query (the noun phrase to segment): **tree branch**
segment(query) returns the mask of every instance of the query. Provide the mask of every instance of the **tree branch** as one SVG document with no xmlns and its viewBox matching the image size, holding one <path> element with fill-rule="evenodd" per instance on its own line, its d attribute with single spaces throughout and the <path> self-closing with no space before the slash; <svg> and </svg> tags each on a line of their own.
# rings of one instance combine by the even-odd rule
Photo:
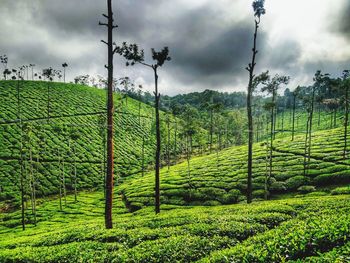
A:
<svg viewBox="0 0 350 263">
<path fill-rule="evenodd" d="M 99 21 L 99 25 L 106 26 L 108 27 L 108 24 L 104 23 L 103 23 Z"/>
<path fill-rule="evenodd" d="M 154 66 L 143 62 L 137 62 L 143 65 L 151 68 L 154 69 L 153 67 Z"/>
<path fill-rule="evenodd" d="M 109 44 L 104 40 L 101 40 L 101 42 L 107 45 Z"/>
</svg>

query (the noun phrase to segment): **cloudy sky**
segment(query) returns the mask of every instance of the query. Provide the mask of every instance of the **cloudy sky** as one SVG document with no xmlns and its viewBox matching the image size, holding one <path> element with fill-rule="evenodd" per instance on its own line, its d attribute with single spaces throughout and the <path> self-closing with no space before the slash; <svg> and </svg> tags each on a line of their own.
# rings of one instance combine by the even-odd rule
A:
<svg viewBox="0 0 350 263">
<path fill-rule="evenodd" d="M 160 49 L 164 46 L 168 46 L 172 60 L 160 70 L 160 92 L 169 95 L 212 89 L 226 91 L 246 90 L 248 78 L 245 68 L 250 59 L 254 24 L 254 18 L 250 0 L 113 0 L 115 18 L 119 27 L 115 32 L 115 42 L 120 43 L 125 41 L 139 44 L 146 51 L 146 61 L 150 62 L 150 47 Z M 51 66 L 58 69 L 64 61 L 68 63 L 67 77 L 70 81 L 79 74 L 105 75 L 106 46 L 99 41 L 106 38 L 105 28 L 97 25 L 99 20 L 103 21 L 101 14 L 106 12 L 106 0 L 0 0 L 0 54 L 8 54 L 10 68 L 34 62 L 37 70 Z M 267 13 L 262 19 L 258 40 L 257 73 L 269 69 L 271 73 L 287 74 L 293 79 L 289 85 L 291 89 L 298 85 L 307 85 L 312 83 L 312 76 L 318 69 L 338 76 L 344 68 L 350 68 L 350 0 L 266 0 Z M 138 84 L 143 84 L 148 90 L 152 90 L 153 76 L 149 69 L 142 66 L 126 67 L 122 58 L 115 56 L 115 78 L 129 76 Z"/>
</svg>

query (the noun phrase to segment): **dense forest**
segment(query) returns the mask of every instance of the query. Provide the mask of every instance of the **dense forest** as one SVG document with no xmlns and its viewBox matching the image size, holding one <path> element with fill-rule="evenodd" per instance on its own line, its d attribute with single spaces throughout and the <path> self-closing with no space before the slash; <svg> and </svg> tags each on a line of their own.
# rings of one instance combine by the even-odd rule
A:
<svg viewBox="0 0 350 263">
<path fill-rule="evenodd" d="M 72 16 L 69 2 L 54 4 L 60 14 L 48 12 L 65 24 L 63 31 L 69 42 L 69 29 L 77 27 L 74 36 L 87 35 L 77 41 L 88 50 L 82 43 L 91 37 L 99 46 L 103 58 L 97 54 L 76 63 L 79 52 L 68 44 L 57 50 L 57 57 L 44 53 L 31 58 L 14 46 L 3 48 L 5 41 L 0 41 L 2 74 L 0 86 L 0 262 L 336 262 L 350 262 L 350 180 L 349 137 L 350 72 L 347 68 L 348 62 L 325 66 L 321 63 L 302 65 L 302 58 L 290 66 L 284 59 L 284 53 L 290 61 L 293 56 L 288 53 L 300 49 L 283 47 L 281 51 L 272 46 L 278 27 L 282 27 L 285 36 L 289 24 L 271 23 L 271 17 L 276 16 L 277 1 L 253 0 L 244 20 L 228 22 L 204 7 L 210 3 L 187 3 L 193 12 L 206 10 L 213 21 L 208 21 L 199 28 L 190 28 L 181 44 L 174 40 L 171 25 L 176 15 L 170 16 L 162 4 L 148 9 L 142 4 L 107 0 L 102 3 L 89 2 Z M 81 27 L 82 21 L 90 21 L 92 17 L 80 14 L 91 9 L 105 10 L 96 26 L 99 30 L 90 34 Z M 157 38 L 145 29 L 144 24 L 153 20 L 142 15 L 150 11 L 162 24 L 157 24 Z M 52 31 L 58 30 L 53 22 L 44 25 L 31 15 L 33 22 L 32 34 L 47 26 Z M 184 12 L 179 22 L 186 29 L 186 19 L 202 21 L 200 14 Z M 201 28 L 216 25 L 224 26 L 225 34 L 216 36 L 215 30 L 202 34 Z M 21 2 L 21 7 L 31 14 L 48 3 L 33 3 L 33 10 Z M 105 74 L 91 73 L 93 67 L 102 67 Z M 143 28 L 131 37 L 124 35 L 138 27 Z M 125 10 L 138 15 L 133 20 L 124 15 Z M 234 3 L 236 13 L 248 4 Z M 277 64 L 272 62 L 274 50 L 280 59 Z M 182 4 L 176 1 L 168 4 L 174 9 Z M 216 50 L 215 42 L 228 42 Z M 226 5 L 215 3 L 216 8 L 228 9 Z M 304 70 L 302 74 L 296 68 L 298 62 Z M 55 60 L 49 67 L 44 61 Z M 30 53 L 38 48 L 30 45 Z M 275 34 L 268 35 L 269 26 Z M 6 9 L 16 8 L 6 3 Z M 203 57 L 196 53 L 205 50 Z M 63 59 L 60 52 L 71 59 Z M 169 16 L 166 23 L 164 13 Z"/>
</svg>

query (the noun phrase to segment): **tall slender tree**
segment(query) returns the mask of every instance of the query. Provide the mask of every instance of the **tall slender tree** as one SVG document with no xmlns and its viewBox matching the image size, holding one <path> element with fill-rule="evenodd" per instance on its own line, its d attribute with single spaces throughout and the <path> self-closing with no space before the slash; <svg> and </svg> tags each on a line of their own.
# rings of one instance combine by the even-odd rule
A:
<svg viewBox="0 0 350 263">
<path fill-rule="evenodd" d="M 103 182 L 104 196 L 106 193 L 106 186 L 105 188 L 106 182 L 106 172 L 105 174 L 106 168 L 105 166 L 106 162 L 106 134 L 105 130 L 106 124 L 106 120 L 105 115 L 99 115 L 98 119 L 99 133 L 102 143 L 101 152 L 102 150 L 101 159 L 101 172 L 103 176 Z"/>
<path fill-rule="evenodd" d="M 329 74 L 324 74 L 319 70 L 315 73 L 314 80 L 314 84 L 309 87 L 305 87 L 302 92 L 300 92 L 299 96 L 303 102 L 305 108 L 307 112 L 307 119 L 305 136 L 304 151 L 304 161 L 303 163 L 304 167 L 303 171 L 304 177 L 307 174 L 311 160 L 312 135 L 314 108 L 316 99 L 317 91 L 325 86 L 329 86 L 330 82 Z"/>
<path fill-rule="evenodd" d="M 251 63 L 249 63 L 247 68 L 246 68 L 249 73 L 249 82 L 247 92 L 247 105 L 248 127 L 248 157 L 247 164 L 248 168 L 247 181 L 247 203 L 252 203 L 252 171 L 253 139 L 254 132 L 253 129 L 252 104 L 253 83 L 254 77 L 254 71 L 256 64 L 256 56 L 258 52 L 257 47 L 257 37 L 261 16 L 265 14 L 266 12 L 264 5 L 265 0 L 254 0 L 253 3 L 254 16 L 256 17 L 255 22 L 255 29 L 253 41 L 253 46 L 252 51 L 253 53 Z"/>
<path fill-rule="evenodd" d="M 143 87 L 142 85 L 138 85 L 137 96 L 139 101 L 138 104 L 138 110 L 139 126 L 141 123 L 141 109 L 142 99 Z"/>
<path fill-rule="evenodd" d="M 166 143 L 166 160 L 168 171 L 170 170 L 170 137 L 171 139 L 170 133 L 171 127 L 170 129 L 170 124 L 172 120 L 171 121 L 170 112 L 168 109 L 166 112 L 165 120 L 166 124 L 166 136 L 167 134 Z"/>
<path fill-rule="evenodd" d="M 24 177 L 24 172 L 23 151 L 23 128 L 21 104 L 20 83 L 21 78 L 22 78 L 20 70 L 14 70 L 14 73 L 17 73 L 17 117 L 19 121 L 20 137 L 20 150 L 19 148 L 20 154 L 20 182 L 21 202 L 21 218 L 22 230 L 25 230 L 25 198 Z"/>
<path fill-rule="evenodd" d="M 104 67 L 106 67 L 108 71 L 107 88 L 107 163 L 106 186 L 105 215 L 105 227 L 109 229 L 113 228 L 112 215 L 113 196 L 114 180 L 114 159 L 113 155 L 114 151 L 113 144 L 113 116 L 114 112 L 113 89 L 113 57 L 116 52 L 116 48 L 114 48 L 113 35 L 113 29 L 118 27 L 114 23 L 113 13 L 112 6 L 112 0 L 107 0 L 107 7 L 108 13 L 102 15 L 107 19 L 107 23 L 99 22 L 99 25 L 106 26 L 108 32 L 107 41 L 101 39 L 101 42 L 107 45 L 108 55 L 108 65 Z"/>
<path fill-rule="evenodd" d="M 8 59 L 7 55 L 3 55 L 1 56 L 0 57 L 0 63 L 2 63 L 4 68 L 4 72 L 3 73 L 5 81 L 6 79 L 7 73 L 7 69 Z"/>
<path fill-rule="evenodd" d="M 164 47 L 160 52 L 155 51 L 155 49 L 151 49 L 152 54 L 152 58 L 155 62 L 154 64 L 144 63 L 144 51 L 139 49 L 136 44 L 132 44 L 128 45 L 125 41 L 122 46 L 116 46 L 116 52 L 122 56 L 127 60 L 126 65 L 134 65 L 137 63 L 145 66 L 152 69 L 154 74 L 155 86 L 154 96 L 155 98 L 155 113 L 156 135 L 156 143 L 155 166 L 155 212 L 156 214 L 160 213 L 160 178 L 159 174 L 160 166 L 161 139 L 160 126 L 160 116 L 159 112 L 160 104 L 160 94 L 158 90 L 158 69 L 163 66 L 166 61 L 170 61 L 169 51 L 168 47 Z"/>
<path fill-rule="evenodd" d="M 344 103 L 343 101 L 344 107 L 345 116 L 344 119 L 344 139 L 343 156 L 344 161 L 347 157 L 347 138 L 349 119 L 349 100 L 350 80 L 350 71 L 348 70 L 344 70 L 342 74 L 342 86 L 344 94 Z"/>
<path fill-rule="evenodd" d="M 275 136 L 276 110 L 277 107 L 276 102 L 276 98 L 278 94 L 278 89 L 280 88 L 281 84 L 287 85 L 289 83 L 289 79 L 291 79 L 287 76 L 282 76 L 276 75 L 271 79 L 270 79 L 262 89 L 262 92 L 267 92 L 272 97 L 271 102 L 268 103 L 268 107 L 266 107 L 270 110 L 271 114 L 270 125 L 271 123 L 270 135 L 269 156 L 269 173 L 268 177 L 265 181 L 265 199 L 267 199 L 268 191 L 268 186 L 269 182 L 272 177 L 273 152 L 273 141 Z"/>
<path fill-rule="evenodd" d="M 50 67 L 51 68 L 44 69 L 42 74 L 47 80 L 47 119 L 49 122 L 50 118 L 50 104 L 51 100 L 50 95 L 51 88 L 50 81 L 53 81 L 54 73 L 53 69 Z"/>
<path fill-rule="evenodd" d="M 292 136 L 291 140 L 294 141 L 295 129 L 295 121 L 296 105 L 299 92 L 300 94 L 301 87 L 299 86 L 292 92 L 293 98 L 292 115 Z"/>
<path fill-rule="evenodd" d="M 178 118 L 175 116 L 178 116 L 181 112 L 181 108 L 179 104 L 173 104 L 175 105 L 171 105 L 171 111 L 174 116 L 174 150 L 173 148 L 174 154 L 174 163 L 176 164 L 178 160 L 178 140 L 177 142 L 178 136 Z"/>
<path fill-rule="evenodd" d="M 119 79 L 118 82 L 121 87 L 121 89 L 120 90 L 123 95 L 123 98 L 125 98 L 125 106 L 127 109 L 128 103 L 128 97 L 134 88 L 134 84 L 132 80 L 128 77 L 123 77 Z"/>
<path fill-rule="evenodd" d="M 66 82 L 66 69 L 68 66 L 68 65 L 66 62 L 62 64 L 63 69 L 63 73 L 64 83 Z"/>
<path fill-rule="evenodd" d="M 32 80 L 34 80 L 34 70 L 35 64 L 29 64 L 30 69 L 31 67 L 31 72 Z"/>
<path fill-rule="evenodd" d="M 29 176 L 28 180 L 30 192 L 31 208 L 32 206 L 32 213 L 34 217 L 34 223 L 36 226 L 36 201 L 35 194 L 36 190 L 35 185 L 35 181 L 36 181 L 33 169 L 33 154 L 32 143 L 33 129 L 31 124 L 29 123 L 25 123 L 23 127 L 24 133 L 24 141 L 26 145 L 26 150 L 29 154 Z"/>
</svg>

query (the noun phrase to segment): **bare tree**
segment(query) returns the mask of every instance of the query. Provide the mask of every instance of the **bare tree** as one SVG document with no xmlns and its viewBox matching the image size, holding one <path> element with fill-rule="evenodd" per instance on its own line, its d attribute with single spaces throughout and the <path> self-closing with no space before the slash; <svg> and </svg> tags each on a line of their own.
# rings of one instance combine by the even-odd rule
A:
<svg viewBox="0 0 350 263">
<path fill-rule="evenodd" d="M 344 139 L 343 156 L 344 161 L 347 157 L 347 137 L 349 118 L 349 99 L 350 79 L 350 71 L 348 70 L 344 70 L 342 74 L 342 84 L 344 93 L 344 106 L 345 110 L 344 127 Z"/>
<path fill-rule="evenodd" d="M 160 94 L 158 91 L 158 68 L 162 66 L 166 61 L 170 61 L 171 59 L 169 56 L 169 51 L 168 47 L 164 47 L 160 52 L 155 51 L 152 47 L 151 51 L 152 53 L 152 59 L 157 63 L 153 64 L 149 64 L 144 62 L 144 51 L 139 49 L 136 44 L 127 45 L 125 41 L 122 46 L 116 46 L 116 52 L 122 56 L 127 59 L 126 65 L 134 65 L 138 63 L 152 69 L 154 74 L 155 82 L 155 89 L 154 93 L 155 99 L 155 107 L 156 129 L 156 145 L 155 168 L 155 211 L 157 215 L 160 211 L 160 180 L 159 176 L 160 162 L 161 140 L 160 129 L 160 119 L 159 112 Z"/>
<path fill-rule="evenodd" d="M 265 181 L 265 199 L 267 199 L 268 195 L 268 188 L 269 182 L 272 177 L 272 166 L 273 160 L 272 156 L 273 148 L 273 142 L 275 135 L 275 130 L 276 114 L 275 114 L 277 106 L 276 103 L 277 92 L 280 87 L 281 84 L 287 85 L 289 83 L 289 79 L 291 79 L 287 76 L 282 76 L 276 75 L 271 79 L 269 79 L 266 83 L 266 85 L 262 88 L 262 92 L 266 92 L 270 95 L 272 96 L 272 100 L 268 104 L 267 108 L 270 110 L 271 114 L 271 121 L 270 140 L 269 151 L 270 149 L 269 156 L 269 174 Z"/>
<path fill-rule="evenodd" d="M 139 126 L 141 123 L 141 109 L 142 99 L 143 87 L 142 85 L 138 85 L 138 89 L 137 91 L 139 103 L 138 106 L 138 112 L 139 122 Z"/>
<path fill-rule="evenodd" d="M 311 160 L 312 135 L 313 121 L 314 107 L 317 93 L 316 95 L 317 90 L 321 89 L 326 86 L 329 86 L 330 82 L 329 74 L 324 74 L 319 70 L 315 73 L 314 79 L 314 84 L 309 87 L 304 87 L 302 92 L 299 92 L 298 96 L 302 101 L 307 112 L 307 116 L 306 129 L 304 147 L 304 160 L 303 164 L 304 168 L 303 170 L 303 174 L 305 177 L 308 171 Z"/>
<path fill-rule="evenodd" d="M 300 91 L 301 87 L 299 86 L 293 91 L 292 95 L 293 93 L 293 100 L 292 117 L 292 139 L 290 140 L 294 141 L 295 129 L 295 117 L 296 105 L 298 94 Z"/>
<path fill-rule="evenodd" d="M 254 71 L 256 64 L 256 56 L 258 52 L 257 47 L 257 35 L 261 16 L 265 14 L 266 11 L 264 7 L 264 0 L 255 0 L 253 3 L 254 16 L 256 17 L 255 22 L 255 28 L 252 53 L 253 51 L 252 59 L 247 68 L 246 68 L 249 73 L 249 82 L 247 92 L 247 105 L 248 127 L 248 157 L 247 164 L 248 168 L 247 181 L 247 203 L 252 203 L 252 162 L 253 148 L 252 150 L 253 142 L 253 137 L 254 133 L 253 128 L 252 105 L 253 82 L 254 78 Z"/>
<path fill-rule="evenodd" d="M 113 123 L 114 106 L 113 97 L 113 57 L 116 52 L 116 48 L 113 47 L 113 29 L 118 27 L 114 23 L 113 13 L 112 6 L 112 0 L 107 0 L 107 4 L 108 14 L 102 14 L 107 19 L 107 23 L 103 23 L 99 22 L 99 25 L 106 26 L 108 33 L 107 41 L 101 39 L 101 42 L 107 45 L 108 55 L 108 65 L 104 67 L 106 67 L 108 71 L 107 90 L 107 155 L 107 163 L 106 186 L 105 214 L 105 227 L 109 229 L 113 228 L 112 217 L 113 196 L 114 180 L 114 163 L 113 132 L 114 134 Z"/>
<path fill-rule="evenodd" d="M 102 145 L 101 150 L 102 150 L 101 159 L 101 172 L 103 175 L 103 182 L 104 196 L 106 193 L 106 134 L 105 130 L 106 124 L 106 120 L 105 115 L 99 115 L 98 120 L 99 131 L 99 135 L 101 136 Z"/>
<path fill-rule="evenodd" d="M 19 119 L 20 129 L 20 150 L 19 148 L 20 154 L 20 181 L 21 201 L 21 218 L 22 230 L 25 230 L 25 198 L 24 177 L 24 170 L 23 163 L 24 165 L 23 158 L 23 124 L 21 116 L 21 100 L 20 87 L 21 71 L 13 70 L 14 73 L 17 73 L 17 118 Z"/>
<path fill-rule="evenodd" d="M 23 126 L 24 135 L 23 138 L 25 145 L 26 150 L 29 154 L 29 176 L 28 181 L 30 192 L 30 196 L 32 211 L 32 213 L 34 217 L 34 223 L 36 226 L 36 180 L 35 175 L 33 169 L 33 151 L 32 142 L 33 128 L 31 124 L 26 122 Z"/>
</svg>

